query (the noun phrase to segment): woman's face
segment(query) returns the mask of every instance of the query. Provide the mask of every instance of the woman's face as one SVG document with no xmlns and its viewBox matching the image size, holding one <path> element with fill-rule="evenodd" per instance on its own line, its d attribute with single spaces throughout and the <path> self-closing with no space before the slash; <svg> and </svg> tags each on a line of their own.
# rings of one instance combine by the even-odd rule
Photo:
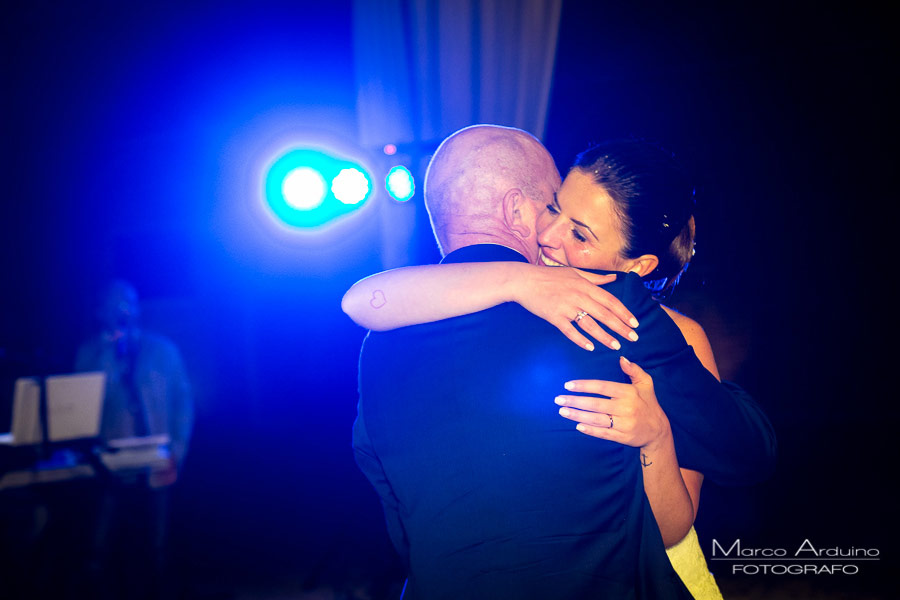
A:
<svg viewBox="0 0 900 600">
<path fill-rule="evenodd" d="M 627 271 L 630 261 L 620 256 L 626 240 L 622 234 L 620 220 L 613 209 L 613 201 L 602 186 L 596 183 L 590 175 L 574 168 L 566 177 L 552 201 L 538 217 L 537 226 L 539 250 L 538 263 L 550 266 L 562 266 L 619 271 Z"/>
</svg>

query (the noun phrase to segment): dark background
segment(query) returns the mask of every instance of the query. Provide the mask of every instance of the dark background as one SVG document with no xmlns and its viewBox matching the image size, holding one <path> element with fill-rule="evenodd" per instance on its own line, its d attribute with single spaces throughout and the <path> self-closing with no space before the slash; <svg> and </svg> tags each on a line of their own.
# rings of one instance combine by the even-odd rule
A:
<svg viewBox="0 0 900 600">
<path fill-rule="evenodd" d="M 93 293 L 109 276 L 129 277 L 145 299 L 145 325 L 174 339 L 183 353 L 194 383 L 198 414 L 192 447 L 175 494 L 171 548 L 181 590 L 191 597 L 212 597 L 239 589 L 299 588 L 399 577 L 375 495 L 353 463 L 349 433 L 355 414 L 355 360 L 364 333 L 340 312 L 339 298 L 354 281 L 382 268 L 378 226 L 360 221 L 327 238 L 292 241 L 243 216 L 240 175 L 267 134 L 253 128 L 287 114 L 290 128 L 353 139 L 355 132 L 351 4 L 241 3 L 15 3 L 2 9 L 2 216 L 0 220 L 0 406 L 8 406 L 15 376 L 70 370 L 76 346 L 89 331 Z M 895 272 L 894 109 L 895 49 L 886 17 L 873 8 L 829 8 L 813 3 L 644 3 L 631 7 L 565 2 L 545 142 L 562 170 L 592 141 L 635 134 L 667 145 L 697 174 L 699 189 L 697 256 L 671 304 L 705 325 L 724 376 L 745 386 L 766 407 L 780 437 L 779 467 L 772 480 L 749 489 L 705 488 L 697 527 L 707 550 L 710 539 L 794 550 L 807 537 L 818 547 L 879 547 L 883 560 L 862 565 L 860 576 L 737 578 L 714 568 L 724 590 L 751 595 L 762 586 L 800 586 L 813 598 L 825 587 L 874 593 L 885 588 L 894 559 L 891 481 L 897 455 L 893 441 L 897 414 L 892 379 L 896 322 L 888 306 Z M 438 257 L 420 211 L 411 262 L 432 262 Z"/>
</svg>

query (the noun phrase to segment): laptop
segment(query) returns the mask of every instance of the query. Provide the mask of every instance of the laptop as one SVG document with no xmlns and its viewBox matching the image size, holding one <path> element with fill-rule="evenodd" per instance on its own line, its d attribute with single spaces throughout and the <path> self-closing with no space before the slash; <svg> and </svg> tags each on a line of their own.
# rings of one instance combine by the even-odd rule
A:
<svg viewBox="0 0 900 600">
<path fill-rule="evenodd" d="M 48 435 L 49 441 L 54 442 L 99 437 L 106 378 L 106 374 L 102 372 L 83 373 L 51 376 L 45 379 Z M 12 431 L 0 437 L 0 445 L 16 446 L 39 444 L 42 440 L 40 417 L 40 388 L 37 378 L 20 378 L 15 382 Z"/>
<path fill-rule="evenodd" d="M 45 379 L 45 391 L 47 395 L 47 419 L 49 440 L 52 442 L 99 437 L 106 376 L 104 372 L 84 373 L 50 376 Z"/>
<path fill-rule="evenodd" d="M 40 406 L 40 387 L 37 379 L 28 377 L 15 380 L 11 431 L 0 435 L 0 446 L 15 446 L 36 444 L 41 441 L 41 427 L 39 415 Z"/>
</svg>

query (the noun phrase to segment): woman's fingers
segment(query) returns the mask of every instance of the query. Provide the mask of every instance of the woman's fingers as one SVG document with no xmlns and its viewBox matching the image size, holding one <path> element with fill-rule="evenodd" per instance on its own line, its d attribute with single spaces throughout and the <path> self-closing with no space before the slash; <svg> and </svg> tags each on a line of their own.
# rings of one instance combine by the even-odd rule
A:
<svg viewBox="0 0 900 600">
<path fill-rule="evenodd" d="M 573 380 L 565 382 L 564 386 L 566 390 L 583 393 L 595 394 L 610 397 L 623 397 L 629 394 L 632 389 L 631 384 L 602 380 Z M 573 398 L 582 398 L 580 397 L 570 396 Z"/>
<path fill-rule="evenodd" d="M 621 349 L 621 345 L 619 341 L 599 326 L 592 316 L 586 315 L 576 322 L 580 328 L 602 344 L 613 350 L 617 351 Z"/>
<path fill-rule="evenodd" d="M 590 351 L 594 350 L 594 345 L 590 340 L 580 333 L 576 327 L 570 321 L 562 321 L 553 323 L 568 339 L 577 345 Z"/>
<path fill-rule="evenodd" d="M 621 356 L 620 363 L 622 369 L 631 379 L 631 384 L 602 380 L 573 380 L 565 383 L 565 388 L 569 391 L 596 395 L 563 395 L 555 397 L 555 403 L 561 406 L 558 413 L 563 417 L 579 423 L 578 430 L 594 437 L 599 437 L 636 447 L 643 447 L 670 431 L 666 415 L 660 408 L 655 396 L 652 378 L 639 366 Z M 604 427 L 611 431 L 603 432 Z"/>
<path fill-rule="evenodd" d="M 581 330 L 590 335 L 600 343 L 614 350 L 621 350 L 621 345 L 618 340 L 600 327 L 592 317 L 585 313 L 578 320 L 566 321 L 564 317 L 558 321 L 551 321 L 568 339 L 577 345 L 588 350 L 594 350 L 594 343 L 581 333 L 572 323 L 577 323 Z M 576 319 L 579 314 L 577 310 Z"/>
<path fill-rule="evenodd" d="M 632 429 L 631 424 L 632 420 L 628 417 L 624 417 L 610 413 L 578 410 L 567 407 L 561 407 L 559 411 L 560 416 L 573 421 L 587 425 L 611 429 L 615 429 L 621 432 L 628 432 Z"/>
<path fill-rule="evenodd" d="M 569 408 L 580 411 L 608 414 L 620 414 L 615 404 L 616 400 L 605 398 L 599 398 L 591 396 L 572 396 L 562 395 L 555 398 L 555 403 L 564 408 Z"/>
<path fill-rule="evenodd" d="M 573 311 L 575 315 L 572 320 L 586 333 L 603 345 L 617 351 L 621 349 L 621 343 L 598 323 L 599 321 L 626 339 L 636 340 L 637 336 L 630 327 L 626 326 L 622 321 L 607 308 L 589 298 L 584 298 L 581 307 L 574 307 L 568 310 Z M 584 343 L 580 341 L 585 337 L 579 335 L 574 340 L 568 329 L 562 332 L 584 348 Z M 562 329 L 558 324 L 558 328 Z"/>
<path fill-rule="evenodd" d="M 599 426 L 594 426 L 580 423 L 575 427 L 579 432 L 592 437 L 603 439 L 622 444 L 628 445 L 628 435 L 617 430 Z"/>
<path fill-rule="evenodd" d="M 593 317 L 601 324 L 625 339 L 632 341 L 636 341 L 638 336 L 631 326 L 625 323 L 618 314 L 598 300 L 593 294 L 580 299 L 581 308 Z"/>
<path fill-rule="evenodd" d="M 631 445 L 633 436 L 632 431 L 634 424 L 634 418 L 617 414 L 613 408 L 613 400 L 579 397 L 558 397 L 557 404 L 563 398 L 567 400 L 559 410 L 559 415 L 577 423 L 576 427 L 578 431 L 587 435 L 624 444 Z M 591 408 L 581 411 L 573 406 L 577 405 L 586 406 L 592 400 Z"/>
<path fill-rule="evenodd" d="M 598 286 L 613 282 L 616 278 L 615 274 L 600 275 L 572 268 L 575 273 L 590 283 L 590 287 L 586 290 L 591 300 L 597 306 L 585 307 L 585 309 L 601 323 L 623 337 L 636 342 L 637 336 L 632 329 L 638 326 L 638 322 L 634 316 L 619 299 L 609 292 Z"/>
<path fill-rule="evenodd" d="M 601 287 L 593 286 L 589 291 L 593 300 L 609 309 L 612 314 L 624 325 L 626 330 L 630 331 L 639 325 L 638 321 L 634 316 L 617 297 Z M 625 336 L 627 338 L 627 331 Z"/>
<path fill-rule="evenodd" d="M 603 325 L 628 340 L 636 343 L 638 335 L 633 328 L 637 325 L 632 325 L 628 321 L 634 318 L 625 306 L 614 296 L 602 288 L 593 288 L 589 297 L 586 301 L 585 310 L 593 317 Z M 632 323 L 638 323 L 635 318 Z"/>
<path fill-rule="evenodd" d="M 624 356 L 620 356 L 620 365 L 623 372 L 629 376 L 633 384 L 653 384 L 652 378 L 638 365 L 630 361 Z"/>
<path fill-rule="evenodd" d="M 603 411 L 581 410 L 568 406 L 564 406 L 559 409 L 560 416 L 577 423 L 576 429 L 580 432 L 593 437 L 597 437 L 623 444 L 633 446 L 640 446 L 642 441 L 641 432 L 636 430 L 636 417 L 618 414 L 611 409 L 607 412 Z"/>
<path fill-rule="evenodd" d="M 613 333 L 629 340 L 636 340 L 637 336 L 632 329 L 637 323 L 633 316 L 616 297 L 597 286 L 615 280 L 616 274 L 598 275 L 569 268 L 561 269 L 540 268 L 528 277 L 529 285 L 521 288 L 528 293 L 517 293 L 514 300 L 530 312 L 554 325 L 568 338 L 582 348 L 593 349 L 592 342 L 583 333 L 588 334 L 601 344 L 618 351 L 622 345 Z M 578 332 L 571 322 L 576 320 L 582 331 Z"/>
</svg>

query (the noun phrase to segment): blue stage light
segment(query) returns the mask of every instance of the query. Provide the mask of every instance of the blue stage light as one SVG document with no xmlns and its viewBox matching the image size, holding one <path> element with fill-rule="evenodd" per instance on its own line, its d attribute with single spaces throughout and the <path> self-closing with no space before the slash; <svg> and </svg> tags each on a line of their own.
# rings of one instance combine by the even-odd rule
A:
<svg viewBox="0 0 900 600">
<path fill-rule="evenodd" d="M 345 168 L 340 171 L 333 181 L 331 186 L 331 190 L 337 200 L 345 204 L 352 205 L 360 203 L 368 196 L 370 188 L 369 180 L 363 172 L 356 168 Z"/>
<path fill-rule="evenodd" d="M 408 169 L 403 166 L 399 165 L 392 168 L 387 175 L 385 182 L 385 187 L 391 197 L 400 202 L 404 202 L 412 198 L 415 192 L 415 185 L 413 176 Z"/>
<path fill-rule="evenodd" d="M 277 218 L 288 225 L 300 228 L 313 228 L 323 225 L 359 208 L 369 198 L 371 190 L 370 178 L 359 164 L 330 155 L 323 151 L 312 149 L 296 149 L 285 153 L 270 166 L 265 182 L 265 195 L 268 206 Z"/>
</svg>

